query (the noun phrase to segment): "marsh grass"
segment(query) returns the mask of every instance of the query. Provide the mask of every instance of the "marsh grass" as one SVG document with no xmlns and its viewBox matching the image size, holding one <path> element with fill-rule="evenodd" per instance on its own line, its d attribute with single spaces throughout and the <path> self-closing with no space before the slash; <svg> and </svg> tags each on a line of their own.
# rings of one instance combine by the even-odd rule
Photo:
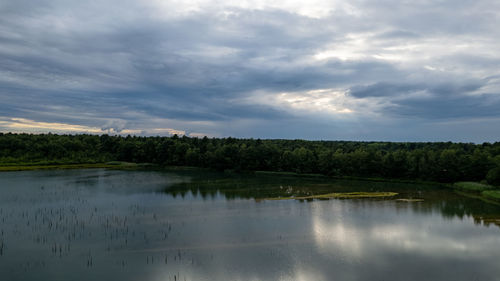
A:
<svg viewBox="0 0 500 281">
<path fill-rule="evenodd" d="M 481 193 L 481 195 L 490 199 L 497 200 L 497 201 L 500 200 L 500 190 L 486 190 Z"/>
<path fill-rule="evenodd" d="M 488 190 L 492 190 L 496 187 L 489 185 L 476 182 L 457 182 L 453 184 L 453 188 L 455 188 L 463 191 L 476 192 L 482 192 Z"/>
<path fill-rule="evenodd" d="M 460 195 L 468 198 L 477 199 L 482 201 L 486 203 L 495 205 L 500 206 L 500 204 L 497 200 L 493 200 L 486 196 L 482 194 L 472 193 L 468 192 L 464 192 L 456 190 L 455 192 Z"/>
</svg>

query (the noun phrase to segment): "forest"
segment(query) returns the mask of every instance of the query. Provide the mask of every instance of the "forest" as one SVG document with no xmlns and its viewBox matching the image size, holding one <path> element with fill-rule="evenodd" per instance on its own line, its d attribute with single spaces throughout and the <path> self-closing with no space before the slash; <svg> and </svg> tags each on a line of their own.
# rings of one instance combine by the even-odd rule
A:
<svg viewBox="0 0 500 281">
<path fill-rule="evenodd" d="M 204 138 L 194 138 L 185 136 L 155 137 L 97 135 L 82 134 L 76 135 L 0 133 L 0 165 L 11 165 L 105 163 L 112 161 L 121 161 L 139 163 L 148 163 L 165 166 L 189 166 L 240 172 L 251 171 L 290 172 L 308 174 L 319 174 L 335 177 L 360 177 L 402 179 L 444 182 L 469 181 L 481 181 L 500 186 L 500 142 L 479 144 L 469 143 L 437 142 L 369 142 L 347 141 L 318 141 L 271 139 Z"/>
</svg>

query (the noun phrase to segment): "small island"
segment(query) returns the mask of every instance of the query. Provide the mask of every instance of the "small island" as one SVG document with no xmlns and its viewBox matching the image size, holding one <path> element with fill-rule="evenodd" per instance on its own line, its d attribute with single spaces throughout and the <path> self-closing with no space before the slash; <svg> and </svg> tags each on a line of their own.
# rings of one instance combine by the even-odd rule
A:
<svg viewBox="0 0 500 281">
<path fill-rule="evenodd" d="M 297 196 L 283 197 L 265 198 L 261 200 L 300 200 L 323 199 L 344 199 L 367 198 L 381 198 L 392 197 L 398 195 L 398 193 L 392 192 L 347 192 L 343 193 L 332 193 L 315 195 L 305 196 Z"/>
</svg>

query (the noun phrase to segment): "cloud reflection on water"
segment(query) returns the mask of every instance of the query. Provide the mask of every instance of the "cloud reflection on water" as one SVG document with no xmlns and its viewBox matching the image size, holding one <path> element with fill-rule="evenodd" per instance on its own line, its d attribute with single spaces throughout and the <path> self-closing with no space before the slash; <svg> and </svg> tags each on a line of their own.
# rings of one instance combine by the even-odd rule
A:
<svg viewBox="0 0 500 281">
<path fill-rule="evenodd" d="M 256 201 L 247 190 L 254 185 L 275 184 L 268 178 L 227 178 L 219 184 L 207 175 L 198 175 L 179 172 L 113 171 L 112 170 L 34 171 L 1 174 L 0 183 L 0 214 L 2 233 L 0 241 L 7 245 L 0 259 L 0 275 L 11 280 L 96 280 L 100 279 L 135 280 L 263 280 L 453 280 L 494 280 L 500 273 L 497 263 L 500 251 L 500 228 L 476 225 L 474 216 L 498 213 L 498 209 L 485 207 L 483 203 L 454 195 L 448 191 L 440 197 L 433 193 L 424 202 L 410 203 L 387 200 L 329 200 L 301 201 L 293 200 L 271 201 Z M 280 178 L 281 184 L 306 186 Z M 69 250 L 53 253 L 54 244 Z M 90 255 L 95 263 L 91 268 L 85 266 Z M 177 192 L 182 188 L 184 193 L 164 192 L 170 187 Z M 200 196 L 201 190 L 215 196 Z M 46 238 L 48 242 L 36 242 L 39 237 Z M 237 192 L 235 182 L 244 190 Z M 205 178 L 205 186 L 196 180 Z"/>
</svg>

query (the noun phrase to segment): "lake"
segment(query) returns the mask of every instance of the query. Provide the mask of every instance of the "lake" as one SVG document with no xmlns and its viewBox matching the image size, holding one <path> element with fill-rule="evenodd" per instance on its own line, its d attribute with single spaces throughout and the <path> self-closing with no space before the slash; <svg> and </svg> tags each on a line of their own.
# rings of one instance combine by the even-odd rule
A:
<svg viewBox="0 0 500 281">
<path fill-rule="evenodd" d="M 338 180 L 271 175 L 237 175 L 194 170 L 148 171 L 132 171 L 97 169 L 9 172 L 0 173 L 0 280 L 228 280 L 490 280 L 500 280 L 500 206 L 460 195 L 437 185 Z M 262 200 L 266 198 L 352 191 L 390 191 L 400 193 L 393 198 L 309 200 Z M 424 199 L 415 202 L 396 199 Z"/>
</svg>

